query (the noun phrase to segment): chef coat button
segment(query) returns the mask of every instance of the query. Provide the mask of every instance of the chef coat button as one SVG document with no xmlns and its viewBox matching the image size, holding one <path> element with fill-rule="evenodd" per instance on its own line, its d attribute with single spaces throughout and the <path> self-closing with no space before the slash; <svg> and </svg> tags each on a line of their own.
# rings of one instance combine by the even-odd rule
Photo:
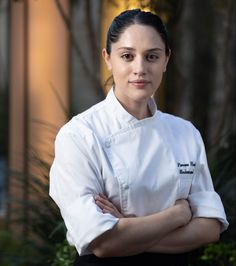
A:
<svg viewBox="0 0 236 266">
<path fill-rule="evenodd" d="M 105 146 L 106 148 L 110 148 L 111 144 L 111 142 L 112 141 L 109 140 L 105 141 Z"/>
<path fill-rule="evenodd" d="M 125 184 L 124 187 L 124 189 L 127 189 L 125 190 L 129 189 L 129 185 L 127 184 Z"/>
</svg>

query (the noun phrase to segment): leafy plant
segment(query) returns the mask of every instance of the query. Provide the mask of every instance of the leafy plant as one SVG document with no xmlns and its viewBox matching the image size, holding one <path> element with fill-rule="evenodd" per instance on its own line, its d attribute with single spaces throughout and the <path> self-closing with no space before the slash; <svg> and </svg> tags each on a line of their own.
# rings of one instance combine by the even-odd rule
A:
<svg viewBox="0 0 236 266">
<path fill-rule="evenodd" d="M 17 197 L 18 195 L 11 196 L 9 200 L 12 205 L 11 211 L 15 218 L 10 220 L 10 224 L 14 226 L 27 226 L 28 232 L 28 237 L 22 236 L 17 239 L 21 250 L 27 250 L 27 252 L 17 252 L 22 255 L 15 257 L 14 253 L 8 256 L 8 261 L 12 261 L 13 258 L 17 259 L 20 266 L 20 261 L 28 261 L 32 253 L 33 261 L 26 265 L 50 265 L 51 258 L 54 257 L 55 251 L 55 245 L 64 241 L 66 233 L 65 227 L 61 217 L 59 209 L 50 197 L 48 193 L 49 189 L 49 173 L 50 165 L 47 160 L 42 158 L 39 154 L 32 150 L 29 162 L 31 166 L 37 168 L 36 174 L 30 174 L 29 178 L 28 189 L 29 197 L 27 201 L 22 200 Z M 11 177 L 14 178 L 14 184 L 15 188 L 19 187 L 21 191 L 24 187 L 24 174 L 16 171 L 12 171 Z M 22 209 L 26 208 L 28 213 L 26 220 Z M 35 254 L 37 254 L 37 260 L 34 262 Z M 13 263 L 8 265 L 14 265 Z"/>
<path fill-rule="evenodd" d="M 231 133 L 226 135 L 221 141 L 221 144 L 211 149 L 210 156 L 210 167 L 214 185 L 216 190 L 220 195 L 224 205 L 228 221 L 230 225 L 227 231 L 223 234 L 223 238 L 228 241 L 236 240 L 236 178 L 236 166 L 235 162 L 236 152 L 236 141 L 235 134 Z"/>
<path fill-rule="evenodd" d="M 75 259 L 76 254 L 76 250 L 72 245 L 71 247 L 65 239 L 61 244 L 57 244 L 56 248 L 55 257 L 53 261 L 51 266 L 68 266 L 73 265 L 73 263 Z"/>
<path fill-rule="evenodd" d="M 236 248 L 235 243 L 219 243 L 217 244 L 210 244 L 204 249 L 203 254 L 200 258 L 200 261 L 205 264 L 203 265 L 216 266 L 236 266 Z"/>
<path fill-rule="evenodd" d="M 208 154 L 210 159 L 209 163 L 215 189 L 220 195 L 224 205 L 228 221 L 230 225 L 228 230 L 223 233 L 220 243 L 209 244 L 204 248 L 202 248 L 198 258 L 195 265 L 220 266 L 236 266 L 236 244 L 235 239 L 236 235 L 235 226 L 236 219 L 235 215 L 236 207 L 236 170 L 235 159 L 236 155 L 235 144 L 235 134 L 231 133 L 225 135 L 221 140 L 221 144 L 213 147 Z"/>
<path fill-rule="evenodd" d="M 25 243 L 20 239 L 16 236 L 13 235 L 12 232 L 8 231 L 0 231 L 0 251 L 1 249 L 0 258 L 1 266 L 12 266 L 39 265 L 44 265 L 44 261 L 40 255 L 40 253 L 35 246 L 36 245 L 32 242 Z"/>
</svg>

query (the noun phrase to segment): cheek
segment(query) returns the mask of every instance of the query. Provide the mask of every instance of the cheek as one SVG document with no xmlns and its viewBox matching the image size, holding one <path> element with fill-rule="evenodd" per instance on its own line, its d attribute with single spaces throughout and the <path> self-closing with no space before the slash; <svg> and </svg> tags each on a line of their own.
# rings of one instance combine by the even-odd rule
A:
<svg viewBox="0 0 236 266">
<path fill-rule="evenodd" d="M 125 66 L 121 64 L 120 65 L 115 67 L 114 69 L 113 67 L 112 73 L 113 71 L 113 76 L 115 76 L 119 78 L 119 77 L 123 77 L 127 76 L 130 72 L 129 67 Z"/>
<path fill-rule="evenodd" d="M 162 66 L 158 66 L 158 67 L 152 69 L 152 75 L 151 73 L 153 82 L 158 88 L 162 80 L 163 76 L 164 72 L 163 74 L 164 68 Z"/>
<path fill-rule="evenodd" d="M 157 66 L 152 69 L 152 72 L 155 77 L 155 78 L 159 79 L 158 78 L 162 77 L 163 73 L 165 72 L 166 68 L 164 63 L 160 64 L 157 65 Z"/>
</svg>

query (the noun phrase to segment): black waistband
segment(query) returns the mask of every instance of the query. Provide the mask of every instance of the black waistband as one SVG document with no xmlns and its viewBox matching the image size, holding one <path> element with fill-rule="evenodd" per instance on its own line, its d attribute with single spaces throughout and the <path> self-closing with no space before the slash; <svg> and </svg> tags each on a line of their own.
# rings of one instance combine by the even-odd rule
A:
<svg viewBox="0 0 236 266">
<path fill-rule="evenodd" d="M 187 266 L 188 264 L 188 253 L 180 254 L 169 254 L 149 253 L 143 253 L 134 256 L 122 257 L 100 258 L 99 258 L 94 255 L 87 255 L 81 256 L 77 255 L 74 266 L 106 266 L 131 265 L 135 264 L 153 266 Z"/>
</svg>

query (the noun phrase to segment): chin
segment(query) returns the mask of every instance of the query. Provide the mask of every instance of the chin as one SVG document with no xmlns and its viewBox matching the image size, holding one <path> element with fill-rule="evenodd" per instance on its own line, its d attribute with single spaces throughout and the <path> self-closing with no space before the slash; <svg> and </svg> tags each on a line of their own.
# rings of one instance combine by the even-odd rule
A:
<svg viewBox="0 0 236 266">
<path fill-rule="evenodd" d="M 143 89 L 144 90 L 139 90 L 132 93 L 132 97 L 135 101 L 140 102 L 141 102 L 149 100 L 150 96 L 151 98 L 154 93 L 154 91 L 147 90 Z"/>
</svg>

